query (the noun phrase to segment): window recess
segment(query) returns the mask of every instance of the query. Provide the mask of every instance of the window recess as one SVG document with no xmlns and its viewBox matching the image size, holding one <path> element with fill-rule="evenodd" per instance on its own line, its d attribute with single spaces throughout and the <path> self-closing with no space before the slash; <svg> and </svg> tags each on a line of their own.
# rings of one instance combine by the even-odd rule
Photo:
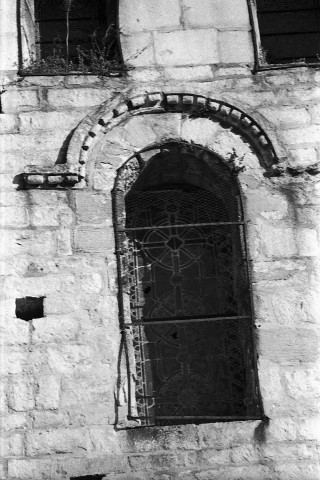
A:
<svg viewBox="0 0 320 480">
<path fill-rule="evenodd" d="M 21 73 L 34 74 L 62 74 L 71 72 L 84 73 L 106 73 L 121 67 L 117 33 L 118 2 L 113 0 L 20 0 L 20 47 Z"/>
<path fill-rule="evenodd" d="M 138 420 L 141 425 L 164 425 L 252 419 L 261 418 L 261 406 L 257 383 L 244 223 L 239 190 L 236 180 L 222 163 L 214 159 L 214 172 L 204 161 L 186 152 L 186 145 L 170 144 L 150 160 L 133 183 L 128 176 L 132 170 L 129 163 L 120 173 L 115 191 L 116 230 L 119 270 L 121 326 L 126 344 L 130 372 L 129 391 L 129 419 Z"/>
<path fill-rule="evenodd" d="M 256 69 L 288 68 L 294 66 L 319 65 L 320 61 L 320 0 L 248 0 L 250 10 L 256 54 Z"/>
</svg>

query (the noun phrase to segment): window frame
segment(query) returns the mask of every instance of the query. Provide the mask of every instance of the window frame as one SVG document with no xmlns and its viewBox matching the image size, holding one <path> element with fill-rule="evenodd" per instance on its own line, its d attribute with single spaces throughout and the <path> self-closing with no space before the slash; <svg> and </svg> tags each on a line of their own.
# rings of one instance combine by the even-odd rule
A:
<svg viewBox="0 0 320 480">
<path fill-rule="evenodd" d="M 267 63 L 264 58 L 263 47 L 261 42 L 260 29 L 258 17 L 258 11 L 257 7 L 256 0 L 247 0 L 252 33 L 252 37 L 253 43 L 255 60 L 254 69 L 253 73 L 270 70 L 289 69 L 300 67 L 320 67 L 320 62 L 309 62 L 311 63 L 303 62 L 277 63 L 278 64 Z"/>
</svg>

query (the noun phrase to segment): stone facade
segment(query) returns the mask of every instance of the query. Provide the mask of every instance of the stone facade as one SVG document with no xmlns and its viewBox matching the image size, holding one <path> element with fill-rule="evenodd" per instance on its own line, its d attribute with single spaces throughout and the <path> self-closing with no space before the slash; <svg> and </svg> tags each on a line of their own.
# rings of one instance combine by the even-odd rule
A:
<svg viewBox="0 0 320 480">
<path fill-rule="evenodd" d="M 302 67 L 252 73 L 254 58 L 248 9 L 246 0 L 120 0 L 120 26 L 123 57 L 130 69 L 120 79 L 81 75 L 18 77 L 17 34 L 15 1 L 3 0 L 1 7 L 1 53 L 2 85 L 0 122 L 1 216 L 0 276 L 2 287 L 0 306 L 0 406 L 2 426 L 0 440 L 0 480 L 62 480 L 95 475 L 111 480 L 257 480 L 318 480 L 320 476 L 320 376 L 319 372 L 320 296 L 319 235 L 320 231 L 319 137 L 320 133 L 320 75 L 317 69 Z M 247 236 L 251 270 L 259 380 L 265 416 L 263 420 L 145 428 L 123 428 L 126 415 L 126 387 L 119 393 L 118 368 L 120 339 L 117 278 L 111 194 L 119 167 L 137 153 L 170 140 L 186 142 L 208 149 L 229 164 L 239 177 L 247 221 Z M 44 317 L 26 321 L 16 317 L 16 298 L 43 297 Z"/>
</svg>

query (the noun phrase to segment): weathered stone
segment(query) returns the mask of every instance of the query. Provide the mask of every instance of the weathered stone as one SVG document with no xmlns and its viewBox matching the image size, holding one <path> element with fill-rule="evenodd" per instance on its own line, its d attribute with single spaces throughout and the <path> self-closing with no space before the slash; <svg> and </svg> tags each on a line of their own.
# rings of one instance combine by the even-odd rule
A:
<svg viewBox="0 0 320 480">
<path fill-rule="evenodd" d="M 154 36 L 155 52 L 156 60 L 159 65 L 167 66 L 180 65 L 202 65 L 215 63 L 219 62 L 217 43 L 217 30 L 210 28 L 211 29 L 188 30 L 179 30 L 172 32 L 155 32 Z M 210 49 L 199 49 L 198 45 L 211 45 Z"/>
<path fill-rule="evenodd" d="M 91 253 L 95 253 L 106 254 L 108 250 L 112 249 L 114 244 L 113 241 L 113 229 L 109 228 L 91 228 L 79 227 L 75 230 L 74 241 L 74 247 L 76 251 L 81 251 Z"/>
<path fill-rule="evenodd" d="M 12 434 L 12 435 L 4 437 L 0 437 L 0 456 L 1 458 L 18 456 L 23 456 L 24 453 L 23 438 L 21 434 Z"/>
<path fill-rule="evenodd" d="M 33 227 L 60 226 L 68 226 L 72 223 L 73 219 L 73 212 L 69 207 L 65 206 L 33 206 L 30 210 L 31 223 Z"/>
<path fill-rule="evenodd" d="M 16 115 L 10 114 L 4 114 L 0 115 L 0 134 L 7 133 L 12 133 L 17 131 L 18 123 L 18 119 Z"/>
<path fill-rule="evenodd" d="M 60 379 L 53 375 L 48 375 L 38 378 L 37 385 L 38 389 L 36 395 L 36 404 L 37 408 L 41 408 L 46 410 L 53 409 L 58 409 L 59 405 L 60 391 Z"/>
<path fill-rule="evenodd" d="M 9 345 L 23 345 L 29 343 L 29 327 L 28 323 L 22 320 L 15 318 L 12 316 L 0 316 L 0 344 Z M 1 310 L 4 303 L 5 302 L 1 302 L 0 308 Z"/>
<path fill-rule="evenodd" d="M 254 58 L 254 54 L 251 40 L 250 33 L 245 31 L 223 31 L 219 33 L 219 40 L 221 51 L 221 57 L 220 59 L 222 63 L 242 63 L 253 62 Z"/>
<path fill-rule="evenodd" d="M 314 362 L 319 358 L 318 336 L 316 330 L 299 328 L 295 329 L 275 329 L 259 329 L 259 354 L 273 362 L 285 365 L 301 365 Z"/>
<path fill-rule="evenodd" d="M 137 32 L 147 30 L 170 29 L 180 28 L 180 5 L 178 0 L 160 0 L 154 4 L 144 4 L 137 0 L 130 1 L 126 0 L 120 4 L 120 20 L 123 27 L 122 32 L 126 34 L 129 32 Z"/>
<path fill-rule="evenodd" d="M 195 0 L 183 0 L 183 18 L 184 22 L 187 27 L 208 27 L 213 26 L 219 29 L 223 29 L 236 30 L 250 29 L 250 25 L 248 11 L 246 4 L 241 0 L 230 0 L 227 4 L 222 0 L 202 0 L 201 5 L 193 1 Z"/>
<path fill-rule="evenodd" d="M 78 332 L 79 326 L 76 316 L 64 315 L 49 315 L 43 318 L 38 318 L 33 320 L 32 343 L 68 343 L 76 340 Z"/>
<path fill-rule="evenodd" d="M 34 386 L 29 380 L 19 379 L 21 380 L 10 383 L 8 390 L 8 404 L 11 409 L 18 412 L 21 411 L 27 411 L 33 409 L 34 405 Z"/>
<path fill-rule="evenodd" d="M 13 88 L 6 91 L 2 96 L 2 108 L 4 113 L 13 113 L 25 110 L 32 110 L 36 108 L 39 103 L 38 97 L 37 90 L 18 90 Z"/>
<path fill-rule="evenodd" d="M 277 227 L 263 227 L 261 234 L 261 253 L 267 257 L 272 258 L 282 257 L 284 258 L 298 256 L 319 256 L 319 247 L 316 229 L 307 228 Z"/>
<path fill-rule="evenodd" d="M 112 208 L 111 199 L 109 195 L 99 194 L 91 192 L 75 192 L 76 214 L 78 222 L 82 223 L 95 224 L 112 224 Z"/>
</svg>

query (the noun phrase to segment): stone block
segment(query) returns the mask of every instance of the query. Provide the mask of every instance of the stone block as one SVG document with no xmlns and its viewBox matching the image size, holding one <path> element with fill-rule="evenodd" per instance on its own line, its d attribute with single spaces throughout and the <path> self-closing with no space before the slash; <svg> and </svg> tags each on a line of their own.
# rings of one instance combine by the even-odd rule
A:
<svg viewBox="0 0 320 480">
<path fill-rule="evenodd" d="M 250 32 L 244 31 L 219 31 L 219 40 L 221 52 L 220 61 L 223 63 L 250 63 L 254 61 L 254 56 L 252 40 Z"/>
<path fill-rule="evenodd" d="M 91 443 L 90 449 L 96 454 L 116 454 L 120 455 L 121 453 L 117 436 L 116 432 L 113 425 L 109 425 L 107 426 L 93 426 L 88 427 L 89 436 Z"/>
<path fill-rule="evenodd" d="M 33 133 L 37 130 L 50 130 L 48 131 L 64 129 L 65 130 L 73 130 L 86 115 L 88 111 L 76 109 L 76 111 L 72 110 L 66 111 L 52 111 L 44 112 L 40 111 L 30 112 L 24 112 L 19 114 L 19 130 L 21 134 Z M 81 107 L 82 103 L 76 106 Z"/>
<path fill-rule="evenodd" d="M 69 293 L 63 292 L 59 292 L 55 293 L 53 292 L 48 294 L 44 300 L 44 311 L 46 316 L 52 315 L 56 315 L 67 314 L 73 312 L 78 309 L 81 303 L 77 293 L 73 295 Z"/>
<path fill-rule="evenodd" d="M 294 108 L 294 106 L 281 106 L 283 107 L 271 108 L 260 108 L 259 111 L 264 117 L 275 125 L 279 126 L 283 126 L 284 128 L 289 127 L 299 126 L 310 123 L 311 119 L 310 113 L 308 112 L 307 108 L 298 107 Z"/>
<path fill-rule="evenodd" d="M 9 459 L 8 466 L 8 475 L 13 478 L 21 480 L 39 480 L 50 479 L 59 480 L 65 478 L 63 474 L 59 472 L 58 464 L 56 459 Z"/>
<path fill-rule="evenodd" d="M 43 318 L 38 318 L 33 320 L 32 343 L 68 343 L 76 340 L 79 327 L 79 323 L 75 315 L 49 315 Z"/>
<path fill-rule="evenodd" d="M 159 453 L 146 456 L 140 455 L 135 455 L 129 456 L 129 464 L 133 472 L 145 471 L 149 471 L 168 469 L 168 468 L 172 469 L 177 467 L 182 461 L 177 454 L 173 453 Z"/>
<path fill-rule="evenodd" d="M 24 347 L 19 347 L 15 346 L 13 347 L 1 346 L 1 374 L 4 376 L 15 374 L 20 374 L 28 372 L 28 354 Z"/>
<path fill-rule="evenodd" d="M 96 165 L 93 175 L 93 188 L 96 190 L 100 190 L 110 192 L 112 190 L 116 176 L 116 171 L 113 165 L 100 163 L 100 164 Z"/>
<path fill-rule="evenodd" d="M 319 463 L 316 461 L 284 462 L 279 461 L 274 464 L 274 471 L 277 479 L 286 480 L 300 480 L 304 479 L 309 480 L 318 480 L 320 476 L 320 468 Z"/>
<path fill-rule="evenodd" d="M 40 377 L 37 382 L 36 404 L 37 408 L 47 410 L 51 410 L 58 409 L 59 405 L 60 391 L 60 379 L 53 375 L 46 375 Z"/>
<path fill-rule="evenodd" d="M 86 404 L 81 404 L 75 405 L 69 409 L 68 414 L 69 424 L 73 426 L 82 426 L 89 425 L 93 426 L 95 425 L 99 426 L 108 425 L 114 424 L 115 411 L 114 410 L 114 402 L 113 400 L 108 404 L 105 398 L 102 403 Z"/>
<path fill-rule="evenodd" d="M 66 428 L 58 428 L 60 429 L 31 431 L 27 432 L 26 437 L 26 445 L 27 455 L 31 457 L 42 455 L 65 454 L 70 454 L 74 453 L 83 454 L 84 452 L 92 450 L 91 443 L 89 438 L 87 429 L 83 428 L 72 429 Z"/>
<path fill-rule="evenodd" d="M 214 77 L 211 65 L 202 65 L 200 66 L 176 67 L 170 67 L 164 68 L 163 73 L 165 80 L 170 81 L 185 81 L 186 77 L 190 81 L 212 81 Z"/>
<path fill-rule="evenodd" d="M 32 410 L 34 406 L 34 387 L 32 383 L 26 379 L 20 378 L 21 379 L 11 382 L 8 388 L 8 404 L 11 409 L 17 412 L 21 412 L 25 411 Z"/>
<path fill-rule="evenodd" d="M 291 153 L 292 160 L 289 159 L 290 166 L 295 167 L 304 167 L 312 165 L 316 163 L 317 161 L 317 150 L 314 148 L 296 148 L 298 149 L 290 150 L 290 155 Z"/>
<path fill-rule="evenodd" d="M 20 207 L 15 207 L 10 206 L 6 207 L 0 207 L 0 226 L 3 227 L 24 228 L 28 226 L 29 222 L 28 212 L 27 212 L 26 208 Z"/>
<path fill-rule="evenodd" d="M 50 161 L 46 160 L 45 159 L 49 152 L 53 153 L 56 152 L 56 157 L 51 158 L 51 166 L 57 158 L 60 150 L 69 133 L 68 130 L 54 130 L 50 132 L 44 132 L 40 135 L 5 134 L 1 136 L 1 144 L 2 152 L 18 152 L 17 155 L 21 155 L 28 160 L 28 163 L 39 164 L 37 161 L 37 157 L 42 154 L 41 160 L 42 166 L 50 165 Z"/>
<path fill-rule="evenodd" d="M 0 134 L 7 133 L 13 133 L 17 132 L 18 124 L 18 118 L 16 115 L 12 114 L 1 114 L 0 117 Z"/>
<path fill-rule="evenodd" d="M 35 227 L 47 227 L 61 226 L 70 226 L 73 220 L 73 213 L 71 209 L 67 206 L 63 205 L 59 206 L 50 206 L 42 205 L 44 206 L 35 205 L 30 208 L 30 215 L 31 225 Z"/>
<path fill-rule="evenodd" d="M 163 29 L 168 30 L 181 28 L 180 21 L 180 14 L 181 16 L 179 0 L 160 0 L 155 3 L 143 3 L 139 0 L 125 0 L 120 3 L 120 24 L 121 32 L 125 33 L 130 32 L 139 32 L 145 30 L 154 30 Z"/>
<path fill-rule="evenodd" d="M 49 366 L 55 374 L 74 374 L 76 370 L 88 371 L 90 366 L 95 361 L 95 355 L 92 347 L 80 345 L 60 345 L 55 348 L 51 347 L 47 349 L 47 359 Z"/>
<path fill-rule="evenodd" d="M 283 365 L 295 365 L 293 366 L 304 365 L 317 361 L 319 356 L 319 344 L 317 332 L 315 330 L 299 328 L 295 329 L 282 328 L 274 329 L 259 329 L 258 353 L 267 359 L 275 363 Z"/>
<path fill-rule="evenodd" d="M 303 127 L 287 130 L 282 129 L 279 133 L 281 139 L 285 144 L 290 146 L 293 145 L 304 145 L 309 146 L 310 144 L 317 143 L 319 138 L 320 132 L 320 125 L 311 125 Z"/>
<path fill-rule="evenodd" d="M 282 384 L 282 379 L 281 370 L 278 364 L 272 362 L 264 357 L 259 357 L 258 363 L 259 381 L 260 389 L 266 414 L 268 415 L 269 406 L 272 402 L 277 401 L 281 401 L 285 402 L 286 393 L 283 385 Z"/>
<path fill-rule="evenodd" d="M 30 419 L 29 415 L 30 413 L 28 410 L 27 412 L 23 412 L 15 413 L 11 412 L 8 414 L 1 417 L 1 429 L 6 432 L 11 431 L 24 429 L 25 430 L 30 424 Z"/>
<path fill-rule="evenodd" d="M 153 39 L 152 33 L 148 32 L 142 32 L 144 33 L 130 34 L 131 35 L 122 34 L 120 35 L 124 61 L 128 66 L 137 67 L 151 66 L 155 65 L 155 57 Z"/>
<path fill-rule="evenodd" d="M 0 384 L 0 410 L 1 414 L 5 413 L 8 411 L 7 392 L 7 384 L 2 382 Z"/>
<path fill-rule="evenodd" d="M 0 316 L 0 345 L 24 345 L 29 343 L 29 327 L 28 323 L 22 320 L 15 318 L 12 316 Z M 1 310 L 1 304 L 0 307 Z"/>
<path fill-rule="evenodd" d="M 244 194 L 247 217 L 253 223 L 257 222 L 257 217 L 262 217 L 271 220 L 279 220 L 285 217 L 288 212 L 288 202 L 285 196 L 272 191 L 266 188 L 261 187 L 258 189 L 245 189 Z"/>
<path fill-rule="evenodd" d="M 263 255 L 269 258 L 274 258 L 278 257 L 285 258 L 298 256 L 303 257 L 315 257 L 319 255 L 319 247 L 317 235 L 317 230 L 310 228 L 300 228 L 282 227 L 284 228 L 264 226 L 262 230 L 260 246 L 260 250 Z"/>
<path fill-rule="evenodd" d="M 301 399 L 316 398 L 320 398 L 320 374 L 317 368 L 313 369 L 296 369 L 284 372 L 284 381 L 286 390 L 288 395 L 294 399 L 303 398 Z"/>
<path fill-rule="evenodd" d="M 58 255 L 64 256 L 67 255 L 67 256 L 72 255 L 73 252 L 72 247 L 72 238 L 71 231 L 69 228 L 63 227 L 58 230 L 56 234 L 57 250 Z"/>
<path fill-rule="evenodd" d="M 78 222 L 84 223 L 103 224 L 107 224 L 112 225 L 112 206 L 111 199 L 110 195 L 100 194 L 93 192 L 86 192 L 75 192 L 76 215 Z"/>
<path fill-rule="evenodd" d="M 267 443 L 261 446 L 261 456 L 264 461 L 279 461 L 280 458 L 284 459 L 297 460 L 301 461 L 302 460 L 315 458 L 315 446 L 302 443 L 298 443 L 280 442 L 282 443 L 271 444 Z"/>
<path fill-rule="evenodd" d="M 79 87 L 77 88 L 54 88 L 48 89 L 48 94 L 47 98 L 48 102 L 52 107 L 57 108 L 65 109 L 74 107 L 76 108 L 80 107 L 83 108 L 98 105 L 110 99 L 113 91 L 104 89 L 91 87 Z"/>
<path fill-rule="evenodd" d="M 98 368 L 93 365 L 91 368 L 88 360 L 86 364 L 82 358 L 82 372 L 77 361 L 73 362 L 76 368 L 71 365 L 61 365 L 61 359 L 60 362 L 59 368 L 62 373 L 73 374 L 77 370 L 82 373 L 77 378 L 62 378 L 61 408 L 71 408 L 79 406 L 79 404 L 86 405 L 90 404 L 91 405 L 98 404 L 103 402 L 110 403 L 114 401 L 113 391 L 116 384 L 116 380 L 114 372 L 110 372 L 110 368 L 105 365 L 103 367 Z M 82 351 L 85 347 L 81 347 Z M 53 358 L 52 355 L 49 361 Z"/>
<path fill-rule="evenodd" d="M 108 250 L 114 249 L 113 228 L 91 228 L 79 227 L 75 229 L 74 240 L 74 250 L 79 251 L 90 253 L 96 253 L 106 255 Z"/>
<path fill-rule="evenodd" d="M 309 114 L 311 115 L 312 123 L 319 124 L 320 124 L 320 104 L 318 103 L 317 103 L 309 106 L 308 109 Z"/>
<path fill-rule="evenodd" d="M 154 39 L 156 60 L 159 65 L 168 66 L 191 65 L 203 65 L 219 63 L 218 46 L 218 34 L 216 29 L 185 30 L 170 32 L 155 32 Z M 208 47 L 203 48 L 204 44 Z"/>
<path fill-rule="evenodd" d="M 20 456 L 23 456 L 24 452 L 23 438 L 21 434 L 16 433 L 12 434 L 12 435 L 4 437 L 0 437 L 0 458 Z"/>
<path fill-rule="evenodd" d="M 195 468 L 198 470 L 205 468 L 216 467 L 220 465 L 229 464 L 230 462 L 230 449 L 220 449 L 222 450 L 214 449 L 204 449 L 206 450 L 194 451 L 188 451 L 186 457 L 186 464 L 188 467 Z"/>
<path fill-rule="evenodd" d="M 204 146 L 211 146 L 214 140 L 219 129 L 219 124 L 210 120 L 206 118 L 201 118 L 191 119 L 187 118 L 182 121 L 181 134 L 181 138 L 185 141 L 192 143 L 200 144 Z"/>
<path fill-rule="evenodd" d="M 194 450 L 199 448 L 196 427 L 192 425 L 181 426 L 147 428 L 147 430 L 133 429 L 128 431 L 125 439 L 123 439 L 122 447 L 124 451 L 138 453 L 155 452 L 159 450 L 171 450 L 175 449 L 180 450 Z"/>
<path fill-rule="evenodd" d="M 67 412 L 63 412 L 48 410 L 39 410 L 41 411 L 34 410 L 32 414 L 33 424 L 33 429 L 45 429 L 54 428 L 69 427 L 69 418 Z"/>
<path fill-rule="evenodd" d="M 7 114 L 36 109 L 39 104 L 38 94 L 37 90 L 33 89 L 18 90 L 18 89 L 13 88 L 7 90 L 2 96 L 2 111 Z"/>
<path fill-rule="evenodd" d="M 249 463 L 253 463 L 257 462 L 257 464 L 260 460 L 260 452 L 254 445 L 248 444 L 247 445 L 243 445 L 232 448 L 231 449 L 230 453 L 231 457 L 231 462 L 236 464 Z"/>
<path fill-rule="evenodd" d="M 243 0 L 229 0 L 226 2 L 223 0 L 201 0 L 201 3 L 198 3 L 193 0 L 183 0 L 182 4 L 184 25 L 187 27 L 214 27 L 218 29 L 238 30 L 250 30 L 250 24 L 247 3 Z"/>
<path fill-rule="evenodd" d="M 244 422 L 239 422 L 204 424 L 199 425 L 197 429 L 199 437 L 199 443 L 200 449 L 214 448 L 221 449 L 225 449 L 238 446 L 245 444 L 248 444 L 248 440 L 254 438 L 254 433 L 256 428 L 260 422 L 258 421 L 248 421 Z"/>
</svg>

